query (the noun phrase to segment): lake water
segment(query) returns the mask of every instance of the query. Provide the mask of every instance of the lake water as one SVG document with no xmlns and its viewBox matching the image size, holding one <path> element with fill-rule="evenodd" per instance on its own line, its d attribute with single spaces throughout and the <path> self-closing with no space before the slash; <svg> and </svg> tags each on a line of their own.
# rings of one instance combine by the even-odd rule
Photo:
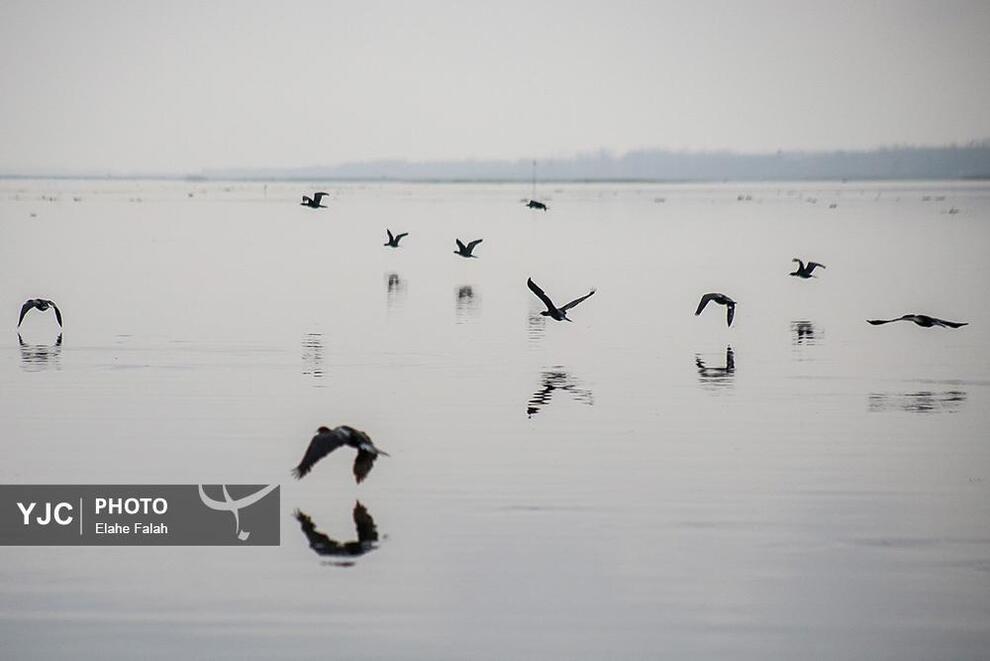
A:
<svg viewBox="0 0 990 661">
<path fill-rule="evenodd" d="M 282 543 L 278 548 L 0 548 L 0 656 L 7 658 L 130 658 L 565 659 L 654 658 L 986 659 L 990 648 L 990 261 L 990 184 L 958 182 L 694 185 L 546 184 L 536 190 L 549 212 L 525 209 L 530 185 L 28 181 L 0 180 L 0 308 L 8 322 L 0 338 L 0 483 L 281 483 Z M 392 457 L 379 460 L 366 483 L 354 485 L 351 452 L 329 455 L 301 482 L 288 476 L 318 425 L 362 428 Z M 377 547 L 350 559 L 315 554 L 293 513 L 304 512 L 318 530 L 341 542 L 355 539 L 355 502 L 378 530 Z M 598 289 L 564 324 L 545 319 L 525 283 L 530 275 L 559 303 Z M 915 312 L 971 323 L 959 330 L 864 322 Z M 55 299 L 66 321 L 61 344 L 52 314 L 32 311 L 16 333 L 19 305 L 33 296 Z M 694 316 L 701 293 L 723 291 L 739 303 L 731 329 L 718 305 Z M 788 277 L 794 256 L 826 264 L 813 280 Z M 298 197 L 317 189 L 334 194 L 326 210 L 301 208 Z M 455 239 L 485 238 L 472 260 L 452 255 Z M 386 227 L 410 233 L 397 251 L 383 247 Z"/>
</svg>

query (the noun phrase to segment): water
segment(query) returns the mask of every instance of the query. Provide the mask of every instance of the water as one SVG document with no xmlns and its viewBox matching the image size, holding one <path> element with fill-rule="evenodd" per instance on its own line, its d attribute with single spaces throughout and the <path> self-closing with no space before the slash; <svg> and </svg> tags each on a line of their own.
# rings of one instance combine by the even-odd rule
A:
<svg viewBox="0 0 990 661">
<path fill-rule="evenodd" d="M 0 305 L 10 324 L 0 343 L 0 483 L 281 483 L 283 516 L 280 548 L 0 548 L 0 650 L 5 658 L 252 658 L 295 657 L 445 659 L 703 658 L 978 659 L 990 648 L 990 423 L 989 187 L 982 183 L 687 185 L 540 185 L 548 213 L 524 208 L 530 185 L 334 184 L 328 210 L 299 207 L 299 197 L 327 184 L 34 181 L 0 181 Z M 389 452 L 360 487 L 353 483 L 350 456 L 329 456 L 299 483 L 288 476 L 317 426 L 356 425 Z M 547 321 L 525 283 L 530 275 L 559 303 L 599 290 L 571 312 L 573 323 Z M 864 323 L 911 311 L 972 323 L 958 330 Z M 14 331 L 19 305 L 30 296 L 54 299 L 66 318 L 61 342 L 51 313 L 34 312 Z M 720 290 L 740 303 L 731 329 L 720 306 L 693 316 L 699 296 Z M 793 256 L 826 264 L 812 281 L 788 277 Z M 453 255 L 454 238 L 485 238 L 470 261 Z M 397 251 L 384 247 L 385 228 L 410 232 Z"/>
</svg>

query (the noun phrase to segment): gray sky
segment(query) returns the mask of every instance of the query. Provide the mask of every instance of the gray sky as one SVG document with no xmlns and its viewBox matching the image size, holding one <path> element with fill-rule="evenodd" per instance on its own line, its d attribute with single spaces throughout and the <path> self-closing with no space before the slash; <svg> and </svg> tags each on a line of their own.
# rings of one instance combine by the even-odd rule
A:
<svg viewBox="0 0 990 661">
<path fill-rule="evenodd" d="M 990 2 L 947 2 L 489 2 L 23 2 L 0 1 L 0 172 L 67 169 L 191 171 L 205 167 L 313 165 L 382 158 L 414 159 L 559 157 L 601 148 L 617 151 L 646 147 L 750 150 L 856 148 L 898 143 L 934 144 L 990 137 Z"/>
</svg>

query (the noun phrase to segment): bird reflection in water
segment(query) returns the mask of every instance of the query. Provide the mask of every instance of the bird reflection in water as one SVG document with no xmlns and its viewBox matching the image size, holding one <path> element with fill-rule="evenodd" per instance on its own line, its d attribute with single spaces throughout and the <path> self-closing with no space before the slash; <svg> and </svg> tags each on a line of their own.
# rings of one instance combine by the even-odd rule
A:
<svg viewBox="0 0 990 661">
<path fill-rule="evenodd" d="M 323 337 L 322 333 L 309 333 L 302 339 L 302 359 L 305 365 L 302 374 L 320 378 L 324 376 L 323 363 L 324 354 Z"/>
<path fill-rule="evenodd" d="M 404 297 L 406 289 L 406 283 L 401 278 L 398 273 L 392 272 L 386 274 L 386 296 L 387 308 L 391 309 L 397 304 L 401 302 Z"/>
<path fill-rule="evenodd" d="M 463 285 L 456 288 L 455 310 L 458 323 L 461 323 L 467 319 L 476 315 L 478 311 L 478 297 L 471 285 Z"/>
<path fill-rule="evenodd" d="M 36 372 L 52 367 L 56 370 L 60 369 L 60 359 L 62 340 L 61 332 L 53 345 L 40 344 L 27 344 L 18 333 L 18 337 L 22 368 L 27 371 Z"/>
<path fill-rule="evenodd" d="M 593 405 L 593 395 L 590 389 L 582 387 L 577 380 L 570 376 L 562 366 L 556 366 L 543 372 L 541 376 L 541 387 L 530 398 L 527 405 L 527 416 L 531 417 L 538 413 L 550 403 L 553 393 L 558 390 L 568 392 L 576 401 L 588 405 Z"/>
<path fill-rule="evenodd" d="M 725 365 L 721 367 L 707 365 L 702 359 L 700 354 L 696 354 L 695 358 L 695 362 L 698 372 L 699 379 L 702 385 L 710 387 L 724 387 L 732 385 L 735 371 L 735 357 L 734 352 L 731 346 L 727 346 L 725 356 Z"/>
<path fill-rule="evenodd" d="M 357 536 L 357 540 L 340 542 L 317 530 L 316 525 L 308 515 L 297 509 L 294 515 L 312 550 L 319 555 L 335 558 L 345 558 L 345 560 L 336 560 L 325 563 L 334 566 L 352 566 L 356 563 L 351 559 L 364 555 L 377 548 L 379 537 L 375 522 L 367 510 L 360 502 L 356 500 L 353 512 L 353 518 Z"/>
<path fill-rule="evenodd" d="M 874 412 L 892 411 L 896 410 L 915 413 L 930 414 L 946 412 L 951 413 L 957 412 L 967 398 L 967 392 L 956 390 L 948 390 L 943 392 L 923 391 L 907 393 L 870 393 L 868 400 L 869 411 Z"/>
<path fill-rule="evenodd" d="M 823 332 L 815 326 L 814 322 L 807 320 L 797 320 L 791 322 L 792 338 L 792 344 L 796 346 L 799 345 L 814 345 L 819 343 L 823 337 Z"/>
</svg>

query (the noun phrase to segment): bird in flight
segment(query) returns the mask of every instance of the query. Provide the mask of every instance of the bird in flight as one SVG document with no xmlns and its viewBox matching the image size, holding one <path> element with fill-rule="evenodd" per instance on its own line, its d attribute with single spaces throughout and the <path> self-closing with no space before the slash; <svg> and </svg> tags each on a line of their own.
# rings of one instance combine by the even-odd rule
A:
<svg viewBox="0 0 990 661">
<path fill-rule="evenodd" d="M 312 208 L 327 208 L 326 205 L 321 204 L 322 197 L 327 197 L 329 194 L 325 192 L 316 192 L 312 198 L 308 196 L 303 195 L 300 205 Z"/>
<path fill-rule="evenodd" d="M 731 326 L 734 316 L 736 302 L 724 294 L 720 293 L 708 293 L 703 295 L 700 301 L 695 314 L 700 315 L 710 301 L 727 306 L 727 326 Z"/>
<path fill-rule="evenodd" d="M 789 275 L 807 279 L 813 277 L 812 273 L 816 267 L 826 268 L 825 265 L 815 262 L 809 262 L 806 264 L 801 260 L 797 258 L 793 258 L 792 261 L 797 262 L 799 267 L 793 272 L 789 273 Z"/>
<path fill-rule="evenodd" d="M 401 233 L 397 235 L 393 235 L 393 233 L 388 229 L 386 229 L 387 235 L 387 243 L 384 244 L 384 246 L 396 248 L 399 247 L 399 241 L 404 237 L 408 235 L 408 232 Z"/>
<path fill-rule="evenodd" d="M 873 325 L 880 325 L 900 321 L 910 321 L 922 327 L 929 328 L 937 326 L 941 327 L 958 328 L 968 324 L 968 322 L 958 322 L 948 321 L 921 314 L 906 314 L 898 318 L 885 320 L 866 320 Z"/>
<path fill-rule="evenodd" d="M 321 426 L 311 441 L 300 463 L 292 472 L 298 480 L 305 476 L 319 460 L 336 449 L 345 445 L 355 448 L 357 452 L 353 468 L 354 475 L 357 483 L 362 482 L 370 472 L 378 455 L 390 455 L 376 447 L 367 434 L 348 426 L 339 426 L 333 429 Z"/>
<path fill-rule="evenodd" d="M 42 312 L 46 311 L 49 307 L 53 308 L 56 319 L 60 327 L 62 327 L 62 317 L 59 309 L 53 301 L 45 299 L 30 299 L 23 304 L 21 309 L 18 324 L 19 328 L 28 311 L 35 308 Z"/>
<path fill-rule="evenodd" d="M 533 209 L 539 209 L 544 211 L 548 210 L 547 204 L 543 203 L 532 199 L 527 202 L 527 207 Z"/>
<path fill-rule="evenodd" d="M 470 242 L 466 245 L 459 239 L 455 239 L 458 249 L 454 251 L 454 253 L 466 258 L 477 257 L 472 254 L 475 247 L 483 241 L 483 239 L 478 239 Z"/>
<path fill-rule="evenodd" d="M 549 317 L 557 321 L 571 321 L 566 314 L 568 310 L 576 306 L 594 294 L 597 291 L 593 288 L 589 293 L 581 297 L 571 301 L 565 305 L 558 308 L 540 287 L 530 278 L 527 281 L 528 288 L 540 299 L 547 308 L 546 310 L 540 312 L 540 315 Z"/>
</svg>

